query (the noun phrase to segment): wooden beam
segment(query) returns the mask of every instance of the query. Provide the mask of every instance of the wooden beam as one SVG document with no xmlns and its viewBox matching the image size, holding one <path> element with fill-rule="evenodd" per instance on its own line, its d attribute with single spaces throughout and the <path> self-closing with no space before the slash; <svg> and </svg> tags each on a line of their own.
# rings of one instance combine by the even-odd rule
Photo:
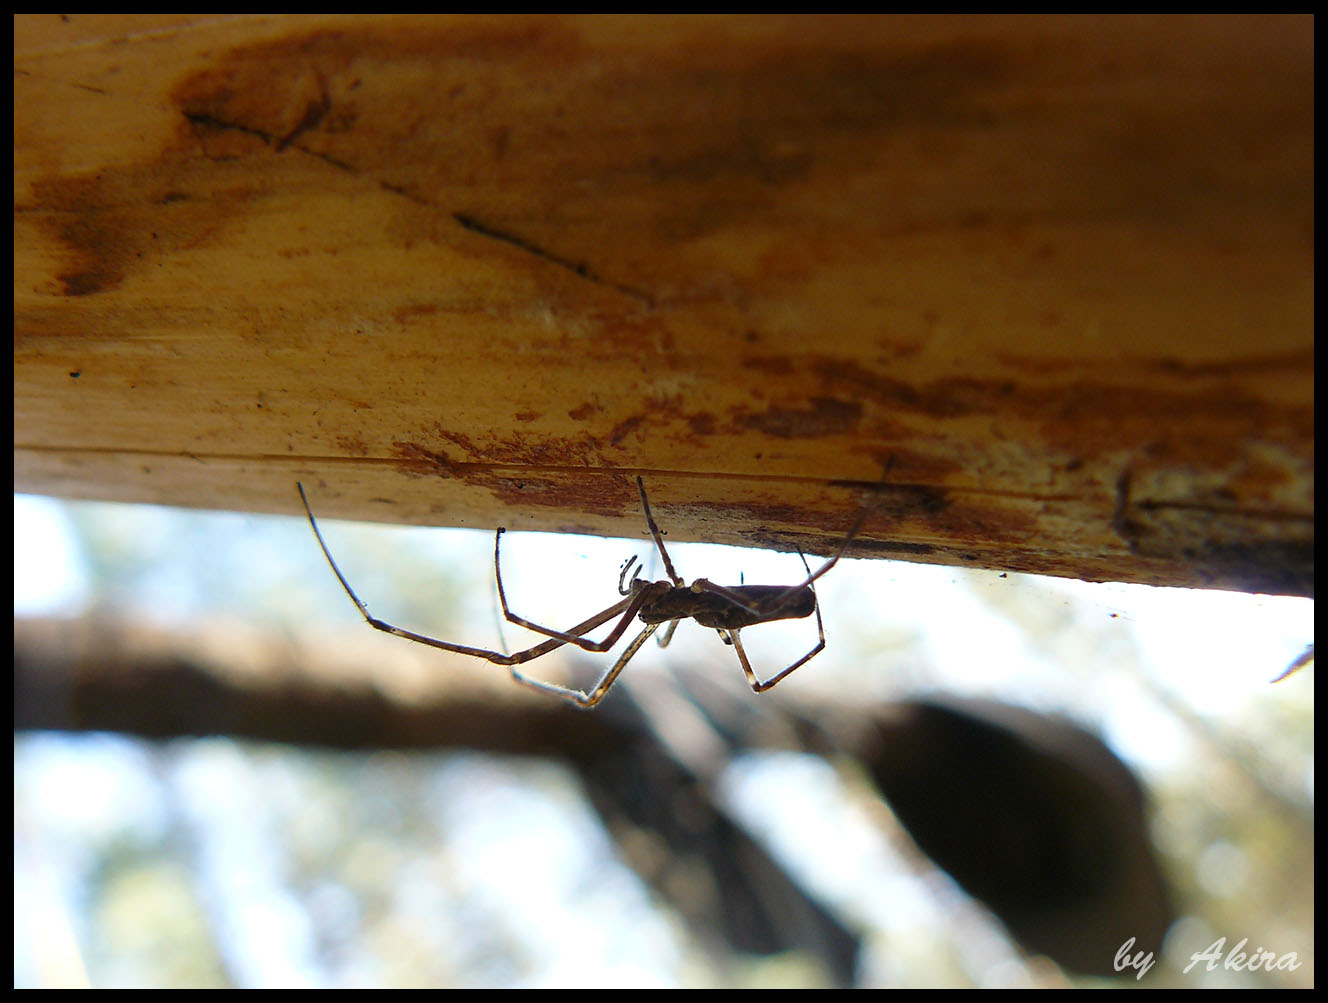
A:
<svg viewBox="0 0 1328 1003">
<path fill-rule="evenodd" d="M 456 17 L 19 15 L 15 20 L 15 488 L 26 492 L 295 513 L 300 478 L 323 515 L 440 524 L 642 535 L 633 475 L 643 473 L 670 536 L 831 553 L 875 484 L 886 484 L 854 553 L 1103 579 L 1311 594 L 1313 575 L 1313 21 L 1311 17 Z"/>
</svg>

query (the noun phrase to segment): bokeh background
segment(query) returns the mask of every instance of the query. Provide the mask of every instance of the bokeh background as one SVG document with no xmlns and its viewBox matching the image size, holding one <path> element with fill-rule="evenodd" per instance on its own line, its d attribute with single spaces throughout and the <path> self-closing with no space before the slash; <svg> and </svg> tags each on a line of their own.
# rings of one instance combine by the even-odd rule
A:
<svg viewBox="0 0 1328 1003">
<path fill-rule="evenodd" d="M 608 782 L 559 753 L 467 749 L 440 733 L 436 747 L 331 749 L 214 735 L 151 741 L 120 733 L 18 728 L 15 737 L 15 987 L 80 986 L 1013 986 L 1137 984 L 1075 974 L 1012 939 L 1005 924 L 927 858 L 871 783 L 869 762 L 836 754 L 845 714 L 933 701 L 987 701 L 1071 720 L 1104 740 L 1145 789 L 1150 851 L 1165 877 L 1177 916 L 1147 986 L 1309 986 L 1313 984 L 1313 666 L 1269 684 L 1313 642 L 1311 600 L 1086 583 L 879 561 L 845 560 L 818 583 L 828 648 L 768 695 L 750 694 L 733 655 L 712 632 L 684 623 L 667 650 L 647 644 L 600 710 L 557 718 L 570 743 L 631 707 L 670 750 L 708 749 L 705 788 L 711 856 L 682 853 L 661 836 L 678 817 L 659 777 L 634 774 Z M 453 659 L 369 629 L 337 586 L 305 520 L 15 497 L 15 629 L 40 617 L 149 633 L 261 677 L 264 651 L 280 650 L 313 683 L 350 696 L 369 693 L 397 708 L 473 701 L 476 681 L 512 687 L 499 666 Z M 322 527 L 345 573 L 378 617 L 451 640 L 488 647 L 535 643 L 496 614 L 489 532 L 364 526 L 327 520 Z M 504 573 L 514 611 L 562 628 L 616 602 L 619 567 L 635 551 L 659 574 L 644 528 L 636 541 L 512 534 L 504 538 Z M 782 945 L 775 951 L 743 949 L 740 936 L 717 936 L 681 902 L 738 896 L 742 880 L 717 880 L 713 861 L 741 857 L 749 840 L 782 874 L 745 882 L 799 908 L 751 942 Z M 803 573 L 796 556 L 677 544 L 669 548 L 681 574 L 731 583 L 796 583 Z M 750 742 L 708 712 L 699 738 L 696 694 L 711 687 L 726 710 L 815 730 L 817 740 Z M 815 643 L 815 624 L 803 621 L 745 630 L 752 659 L 771 673 Z M 1299 965 L 1270 973 L 1190 960 L 1222 937 L 1224 961 L 1241 941 Z M 610 655 L 533 661 L 532 673 L 572 671 L 584 686 Z M 668 816 L 660 826 L 642 821 L 653 806 Z"/>
</svg>

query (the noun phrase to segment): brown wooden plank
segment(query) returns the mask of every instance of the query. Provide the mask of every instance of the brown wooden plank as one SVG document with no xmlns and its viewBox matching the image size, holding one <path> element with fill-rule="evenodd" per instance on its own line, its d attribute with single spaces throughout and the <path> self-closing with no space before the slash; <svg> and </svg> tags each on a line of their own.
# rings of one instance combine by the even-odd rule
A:
<svg viewBox="0 0 1328 1003">
<path fill-rule="evenodd" d="M 293 512 L 302 478 L 324 514 L 399 521 L 642 534 L 632 475 L 644 472 L 671 536 L 829 552 L 885 469 L 888 486 L 856 552 L 1094 578 L 1311 593 L 1313 560 L 1313 19 L 1308 17 L 247 17 L 22 15 L 15 19 L 15 488 L 76 496 Z"/>
</svg>

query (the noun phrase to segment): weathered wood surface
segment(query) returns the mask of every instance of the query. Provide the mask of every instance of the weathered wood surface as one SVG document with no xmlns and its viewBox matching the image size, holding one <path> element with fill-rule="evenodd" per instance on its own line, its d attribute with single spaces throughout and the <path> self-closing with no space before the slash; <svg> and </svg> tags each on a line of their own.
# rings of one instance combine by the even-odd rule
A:
<svg viewBox="0 0 1328 1003">
<path fill-rule="evenodd" d="M 888 482 L 855 553 L 1108 579 L 1311 594 L 1313 571 L 1313 18 L 1305 17 L 670 18 L 20 15 L 15 20 L 15 489 L 64 495 L 294 513 L 301 478 L 324 516 L 642 535 L 633 475 L 644 472 L 671 537 L 832 551 L 873 483 Z"/>
</svg>

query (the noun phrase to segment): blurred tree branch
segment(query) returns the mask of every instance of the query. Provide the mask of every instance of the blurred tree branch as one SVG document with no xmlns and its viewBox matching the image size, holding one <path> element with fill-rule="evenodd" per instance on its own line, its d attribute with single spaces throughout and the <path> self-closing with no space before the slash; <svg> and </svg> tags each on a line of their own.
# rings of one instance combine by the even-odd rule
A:
<svg viewBox="0 0 1328 1003">
<path fill-rule="evenodd" d="M 561 759 L 573 766 L 627 862 L 686 918 L 691 929 L 716 953 L 770 954 L 798 950 L 816 959 L 834 985 L 852 985 L 858 935 L 791 880 L 779 862 L 729 818 L 713 783 L 736 754 L 751 748 L 782 748 L 858 763 L 921 850 L 997 914 L 1023 946 L 1073 971 L 1111 976 L 1115 948 L 1131 935 L 1142 949 L 1158 950 L 1173 915 L 1146 828 L 1144 796 L 1135 778 L 1100 740 L 1065 720 L 989 702 L 798 707 L 778 699 L 738 697 L 697 676 L 628 685 L 590 714 L 513 686 L 502 672 L 447 671 L 448 653 L 426 651 L 433 686 L 411 699 L 389 691 L 414 674 L 412 647 L 357 646 L 342 639 L 292 642 L 233 626 L 207 625 L 181 632 L 91 620 L 15 620 L 15 729 L 109 730 L 155 739 L 212 734 L 338 749 L 460 749 Z"/>
</svg>

